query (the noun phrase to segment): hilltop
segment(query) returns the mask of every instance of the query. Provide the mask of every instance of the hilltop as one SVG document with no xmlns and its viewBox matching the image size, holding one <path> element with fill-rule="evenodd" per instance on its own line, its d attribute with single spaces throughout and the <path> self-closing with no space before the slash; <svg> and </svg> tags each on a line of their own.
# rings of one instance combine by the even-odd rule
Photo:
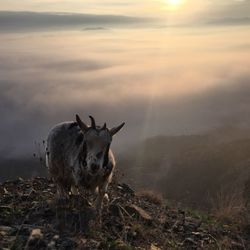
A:
<svg viewBox="0 0 250 250">
<path fill-rule="evenodd" d="M 250 226 L 240 227 L 236 224 L 222 223 L 210 216 L 169 204 L 160 195 L 150 192 L 143 192 L 137 193 L 125 183 L 113 182 L 109 188 L 110 202 L 104 207 L 101 225 L 95 222 L 95 211 L 85 197 L 72 197 L 66 203 L 59 203 L 55 201 L 55 185 L 46 178 L 37 177 L 29 180 L 18 179 L 0 184 L 0 243 L 1 249 L 63 249 L 111 249 L 115 250 L 146 249 L 154 250 L 165 249 L 250 249 L 250 240 L 248 234 L 250 230 Z"/>
</svg>

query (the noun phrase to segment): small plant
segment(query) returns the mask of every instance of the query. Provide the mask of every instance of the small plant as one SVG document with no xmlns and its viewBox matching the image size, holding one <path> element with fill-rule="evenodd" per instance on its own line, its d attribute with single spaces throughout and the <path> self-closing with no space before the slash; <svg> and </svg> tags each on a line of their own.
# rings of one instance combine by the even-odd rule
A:
<svg viewBox="0 0 250 250">
<path fill-rule="evenodd" d="M 245 203 L 241 192 L 237 190 L 233 192 L 226 192 L 225 190 L 221 189 L 214 198 L 211 199 L 212 211 L 216 219 L 221 220 L 226 220 L 231 221 L 234 219 L 243 212 L 245 211 Z"/>
<path fill-rule="evenodd" d="M 189 208 L 189 209 L 186 210 L 187 214 L 188 215 L 194 218 L 198 219 L 202 222 L 209 225 L 214 223 L 214 222 L 211 216 L 208 215 L 210 214 L 205 213 L 205 212 Z"/>
</svg>

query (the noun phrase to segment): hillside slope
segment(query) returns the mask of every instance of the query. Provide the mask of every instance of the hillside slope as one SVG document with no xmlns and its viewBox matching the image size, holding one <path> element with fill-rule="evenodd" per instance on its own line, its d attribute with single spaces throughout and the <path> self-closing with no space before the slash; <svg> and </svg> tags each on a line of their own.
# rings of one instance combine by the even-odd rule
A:
<svg viewBox="0 0 250 250">
<path fill-rule="evenodd" d="M 203 135 L 177 136 L 159 136 L 148 139 L 122 156 L 119 167 L 124 173 L 125 181 L 140 189 L 145 187 L 161 191 L 165 197 L 191 205 L 202 208 L 210 206 L 209 202 L 209 198 L 214 197 L 222 190 L 228 193 L 237 191 L 241 192 L 246 181 L 250 176 L 250 132 L 234 129 L 219 129 Z"/>
<path fill-rule="evenodd" d="M 111 249 L 115 250 L 144 249 L 156 250 L 161 249 L 250 249 L 250 243 L 247 233 L 247 227 L 240 229 L 237 225 L 223 224 L 217 222 L 207 215 L 203 215 L 176 207 L 168 204 L 155 195 L 147 193 L 137 195 L 128 185 L 115 182 L 109 187 L 110 203 L 105 205 L 101 225 L 96 222 L 94 210 L 84 197 L 72 197 L 64 204 L 55 202 L 55 186 L 47 179 L 38 177 L 30 180 L 21 180 L 7 181 L 0 185 L 0 249 L 61 249 Z"/>
</svg>

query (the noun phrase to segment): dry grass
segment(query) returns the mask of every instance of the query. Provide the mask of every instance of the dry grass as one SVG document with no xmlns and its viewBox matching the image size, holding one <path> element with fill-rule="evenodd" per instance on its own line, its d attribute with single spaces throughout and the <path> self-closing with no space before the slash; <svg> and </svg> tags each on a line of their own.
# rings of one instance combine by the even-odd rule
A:
<svg viewBox="0 0 250 250">
<path fill-rule="evenodd" d="M 231 221 L 235 219 L 240 217 L 246 210 L 245 203 L 242 194 L 243 193 L 239 191 L 229 192 L 224 190 L 220 190 L 217 194 L 215 198 L 210 199 L 211 201 L 213 215 L 214 215 L 216 219 L 220 220 L 224 220 Z"/>
<path fill-rule="evenodd" d="M 225 236 L 220 240 L 218 242 L 218 249 L 225 249 L 230 250 L 241 249 L 246 250 L 247 248 L 247 246 L 246 246 L 244 241 L 239 235 L 237 236 L 240 240 L 240 242 L 236 242 L 228 237 L 229 236 Z"/>
<path fill-rule="evenodd" d="M 162 194 L 154 192 L 156 191 L 148 190 L 141 190 L 143 191 L 139 191 L 136 193 L 136 197 L 137 196 L 141 198 L 145 199 L 150 202 L 157 205 L 162 205 L 164 200 L 163 196 L 162 195 Z"/>
</svg>

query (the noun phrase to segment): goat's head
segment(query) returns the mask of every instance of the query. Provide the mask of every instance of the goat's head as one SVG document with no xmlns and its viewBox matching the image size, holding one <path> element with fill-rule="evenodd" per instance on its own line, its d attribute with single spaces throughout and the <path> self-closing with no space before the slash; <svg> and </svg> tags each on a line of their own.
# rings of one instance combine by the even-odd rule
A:
<svg viewBox="0 0 250 250">
<path fill-rule="evenodd" d="M 87 126 L 80 118 L 77 114 L 76 116 L 76 120 L 83 133 L 84 137 L 84 142 L 86 154 L 85 161 L 85 166 L 88 172 L 92 174 L 97 174 L 108 164 L 109 156 L 109 151 L 110 145 L 112 141 L 113 136 L 123 127 L 125 123 L 123 123 L 116 127 L 109 129 L 106 127 L 106 123 L 101 127 L 97 126 L 95 120 L 92 116 L 89 116 L 91 121 L 91 126 Z"/>
</svg>

